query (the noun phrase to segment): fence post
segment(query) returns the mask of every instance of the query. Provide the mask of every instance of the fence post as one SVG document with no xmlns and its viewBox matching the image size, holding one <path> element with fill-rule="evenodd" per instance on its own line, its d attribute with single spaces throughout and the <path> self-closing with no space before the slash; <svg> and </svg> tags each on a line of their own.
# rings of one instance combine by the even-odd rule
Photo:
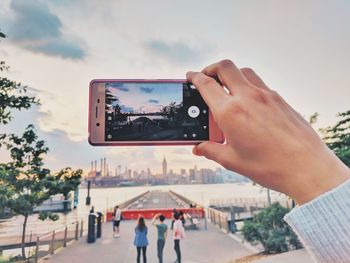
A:
<svg viewBox="0 0 350 263">
<path fill-rule="evenodd" d="M 226 233 L 229 233 L 229 223 L 228 218 L 229 217 L 225 216 L 226 220 Z"/>
<path fill-rule="evenodd" d="M 55 234 L 55 230 L 53 230 L 51 242 L 50 247 L 50 254 L 53 255 L 54 253 L 54 246 Z"/>
<path fill-rule="evenodd" d="M 39 236 L 37 236 L 36 246 L 35 251 L 34 263 L 37 263 L 38 262 L 38 258 L 39 246 Z"/>
<path fill-rule="evenodd" d="M 67 230 L 68 230 L 66 225 L 64 235 L 63 247 L 66 247 L 67 245 Z"/>
<path fill-rule="evenodd" d="M 82 237 L 83 233 L 83 222 L 85 221 L 81 220 L 81 224 L 80 233 L 80 237 Z"/>
<path fill-rule="evenodd" d="M 79 231 L 78 233 L 79 224 L 77 220 L 76 224 L 75 235 L 75 240 L 78 240 L 78 235 Z"/>
<path fill-rule="evenodd" d="M 29 245 L 28 252 L 27 261 L 25 262 L 29 262 L 30 254 L 31 250 L 32 236 L 32 230 L 30 234 Z"/>
</svg>

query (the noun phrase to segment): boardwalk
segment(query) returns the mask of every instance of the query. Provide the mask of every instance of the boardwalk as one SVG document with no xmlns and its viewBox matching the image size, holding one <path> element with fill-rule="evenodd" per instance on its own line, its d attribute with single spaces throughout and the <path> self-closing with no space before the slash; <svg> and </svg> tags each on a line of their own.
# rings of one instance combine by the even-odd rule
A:
<svg viewBox="0 0 350 263">
<path fill-rule="evenodd" d="M 128 207 L 128 209 L 147 209 L 166 208 L 179 208 L 184 206 L 178 204 L 174 198 L 167 192 L 157 191 L 152 191 L 151 193 L 144 198 L 136 203 L 135 203 Z"/>
<path fill-rule="evenodd" d="M 133 245 L 135 221 L 123 221 L 121 225 L 121 238 L 112 238 L 112 223 L 108 222 L 103 225 L 103 237 L 92 244 L 87 244 L 85 239 L 83 238 L 52 257 L 46 262 L 55 263 L 69 262 L 80 263 L 92 263 L 99 262 L 107 263 L 111 262 L 120 263 L 127 263 L 136 262 L 136 250 Z M 252 252 L 238 242 L 234 240 L 213 225 L 209 223 L 207 232 L 202 225 L 200 230 L 186 231 L 186 237 L 181 244 L 183 259 L 183 263 L 226 263 L 238 258 L 252 254 Z M 147 249 L 148 262 L 153 263 L 157 263 L 156 250 L 156 229 L 148 222 L 150 244 Z M 175 253 L 173 249 L 172 231 L 169 234 L 164 252 L 164 263 L 175 262 Z M 170 220 L 167 220 L 167 224 L 170 225 Z"/>
</svg>

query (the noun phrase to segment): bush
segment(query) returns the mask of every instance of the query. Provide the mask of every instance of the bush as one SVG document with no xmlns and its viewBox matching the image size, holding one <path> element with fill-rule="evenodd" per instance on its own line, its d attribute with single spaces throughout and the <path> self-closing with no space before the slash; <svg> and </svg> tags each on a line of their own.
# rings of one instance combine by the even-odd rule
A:
<svg viewBox="0 0 350 263">
<path fill-rule="evenodd" d="M 290 209 L 282 207 L 279 203 L 273 203 L 273 204 L 259 212 L 257 215 L 255 215 L 252 221 L 245 221 L 244 225 L 242 229 L 243 235 L 246 240 L 253 244 L 260 242 L 263 246 L 266 253 L 276 253 L 285 252 L 292 249 L 297 249 L 302 248 L 302 246 L 296 235 L 283 219 L 284 215 L 288 213 Z"/>
</svg>

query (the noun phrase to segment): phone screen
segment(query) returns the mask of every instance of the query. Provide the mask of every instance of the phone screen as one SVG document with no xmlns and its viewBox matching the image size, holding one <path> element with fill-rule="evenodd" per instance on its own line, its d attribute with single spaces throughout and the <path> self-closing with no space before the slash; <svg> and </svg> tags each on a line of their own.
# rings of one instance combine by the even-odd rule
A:
<svg viewBox="0 0 350 263">
<path fill-rule="evenodd" d="M 198 92 L 192 84 L 188 83 L 174 83 L 126 82 L 105 82 L 105 141 L 174 141 L 199 140 L 197 141 L 209 140 L 209 112 L 208 107 Z"/>
</svg>

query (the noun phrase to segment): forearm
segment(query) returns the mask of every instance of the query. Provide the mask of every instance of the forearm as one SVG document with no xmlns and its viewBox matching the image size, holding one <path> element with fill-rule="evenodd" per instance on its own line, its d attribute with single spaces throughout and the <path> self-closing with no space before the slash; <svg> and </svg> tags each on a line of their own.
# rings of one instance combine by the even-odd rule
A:
<svg viewBox="0 0 350 263">
<path fill-rule="evenodd" d="M 298 235 L 304 245 L 311 255 L 319 262 L 348 262 L 350 253 L 350 179 L 330 191 L 323 194 L 311 201 L 293 209 L 290 213 L 285 216 L 286 221 Z"/>
</svg>

